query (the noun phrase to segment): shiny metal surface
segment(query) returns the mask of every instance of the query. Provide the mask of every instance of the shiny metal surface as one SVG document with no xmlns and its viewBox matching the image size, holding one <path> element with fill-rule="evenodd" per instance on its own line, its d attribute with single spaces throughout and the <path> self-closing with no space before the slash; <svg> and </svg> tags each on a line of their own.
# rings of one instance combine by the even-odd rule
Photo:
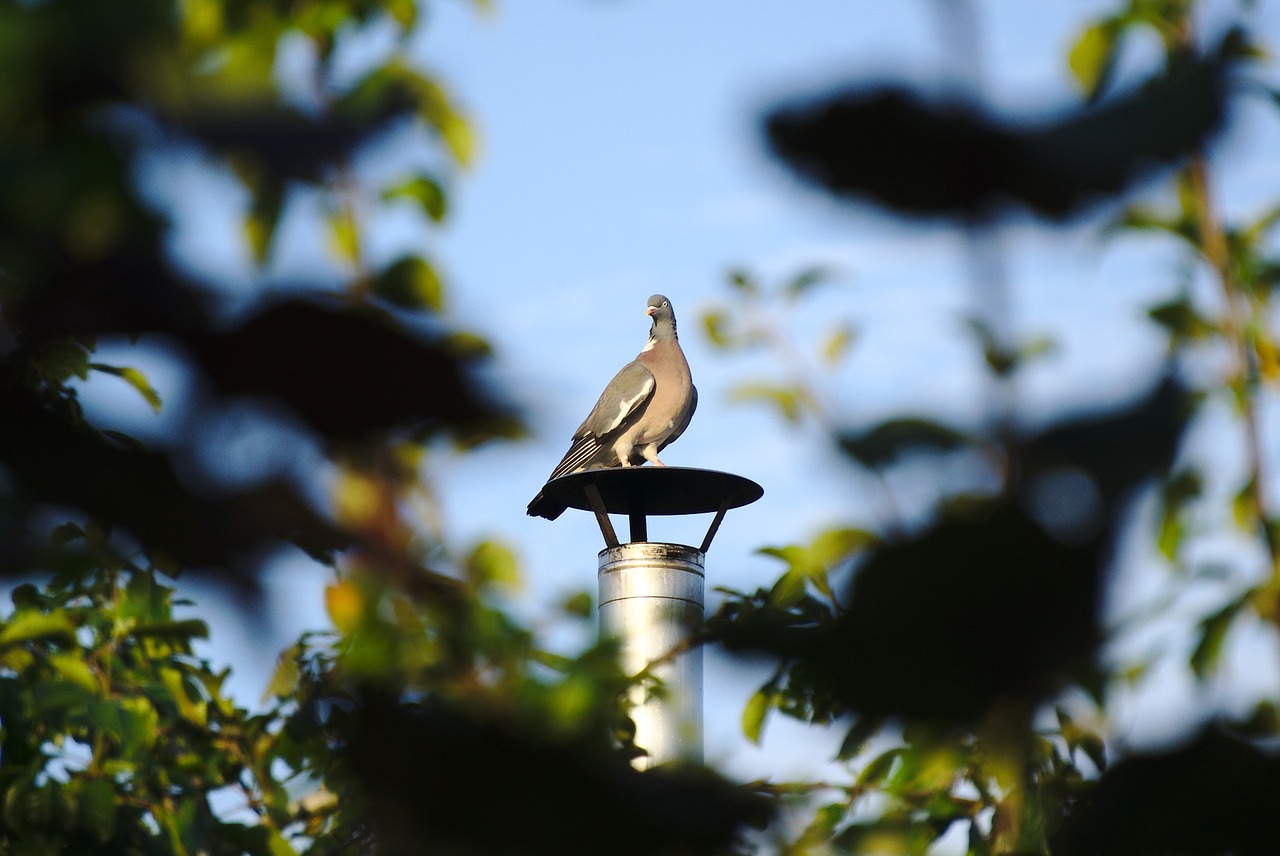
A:
<svg viewBox="0 0 1280 856">
<path fill-rule="evenodd" d="M 637 745 L 649 753 L 635 762 L 640 769 L 675 760 L 702 761 L 703 660 L 701 646 L 670 655 L 701 626 L 704 616 L 704 555 L 695 548 L 674 544 L 645 542 L 624 544 L 600 551 L 598 573 L 600 634 L 621 639 L 624 669 L 634 674 L 655 663 L 652 672 L 663 681 L 664 692 L 657 696 L 637 687 L 632 696 Z"/>
</svg>

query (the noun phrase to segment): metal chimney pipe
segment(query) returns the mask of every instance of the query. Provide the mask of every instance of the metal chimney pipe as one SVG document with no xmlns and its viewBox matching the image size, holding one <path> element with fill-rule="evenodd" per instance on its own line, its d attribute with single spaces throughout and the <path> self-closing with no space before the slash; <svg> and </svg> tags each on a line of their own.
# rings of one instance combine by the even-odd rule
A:
<svg viewBox="0 0 1280 856">
<path fill-rule="evenodd" d="M 632 675 L 653 664 L 652 673 L 662 681 L 664 692 L 648 697 L 644 686 L 633 688 L 631 714 L 636 727 L 635 743 L 649 754 L 637 758 L 633 764 L 640 770 L 675 760 L 701 763 L 703 759 L 703 657 L 700 645 L 673 653 L 696 633 L 704 619 L 704 552 L 692 547 L 672 543 L 636 542 L 606 548 L 599 553 L 598 575 L 600 635 L 620 639 L 622 667 Z"/>
</svg>

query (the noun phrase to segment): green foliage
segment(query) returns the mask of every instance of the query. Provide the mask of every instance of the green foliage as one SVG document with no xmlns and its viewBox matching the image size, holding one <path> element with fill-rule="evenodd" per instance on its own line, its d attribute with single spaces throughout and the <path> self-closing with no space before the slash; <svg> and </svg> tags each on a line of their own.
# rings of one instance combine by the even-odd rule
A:
<svg viewBox="0 0 1280 856">
<path fill-rule="evenodd" d="M 938 484 L 934 507 L 888 523 L 854 552 L 851 578 L 833 587 L 808 545 L 764 548 L 787 565 L 775 585 L 750 593 L 730 591 L 708 630 L 719 645 L 769 659 L 763 682 L 742 713 L 744 735 L 761 743 L 772 711 L 819 726 L 837 724 L 846 734 L 836 756 L 853 784 L 764 785 L 775 794 L 808 794 L 784 852 L 920 853 L 958 824 L 966 828 L 969 854 L 1040 853 L 1268 852 L 1277 842 L 1253 796 L 1275 772 L 1249 742 L 1209 731 L 1183 749 L 1114 761 L 1108 740 L 1110 688 L 1144 681 L 1151 662 L 1114 662 L 1099 647 L 1108 634 L 1127 634 L 1180 599 L 1182 584 L 1142 615 L 1111 628 L 1096 624 L 1101 582 L 1121 533 L 1133 534 L 1133 491 L 1159 485 L 1157 527 L 1137 532 L 1187 578 L 1214 582 L 1219 596 L 1188 630 L 1188 673 L 1209 683 L 1219 674 L 1236 627 L 1280 621 L 1280 546 L 1263 416 L 1277 389 L 1273 207 L 1240 225 L 1221 223 L 1202 147 L 1230 97 L 1215 85 L 1168 97 L 1209 67 L 1194 70 L 1196 2 L 1135 0 L 1085 26 L 1066 58 L 1091 107 L 1048 127 L 989 122 L 956 104 L 929 104 L 905 91 L 852 89 L 781 107 L 764 122 L 773 153 L 802 177 L 838 196 L 866 198 L 897 212 L 955 219 L 968 227 L 1000 216 L 1011 200 L 1052 219 L 1084 211 L 1082 187 L 1118 194 L 1141 171 L 1120 152 L 1066 164 L 1092 144 L 1119 138 L 1105 130 L 1146 114 L 1163 140 L 1137 142 L 1140 162 L 1163 160 L 1176 168 L 1169 205 L 1129 205 L 1108 230 L 1114 241 L 1141 230 L 1174 238 L 1188 269 L 1215 281 L 1217 303 L 1183 282 L 1149 309 L 1149 318 L 1167 335 L 1170 355 L 1191 364 L 1206 354 L 1226 355 L 1227 369 L 1193 392 L 1165 380 L 1119 411 L 1093 405 L 1033 433 L 1008 381 L 1023 365 L 1055 347 L 1044 337 L 1019 343 L 992 323 L 980 298 L 969 326 L 1005 412 L 990 412 L 980 430 L 959 430 L 937 416 L 896 415 L 872 426 L 852 426 L 835 406 L 835 377 L 798 358 L 808 342 L 828 342 L 829 365 L 839 365 L 851 340 L 838 329 L 824 337 L 785 323 L 761 280 L 739 271 L 731 275 L 732 298 L 703 317 L 710 344 L 725 351 L 767 347 L 786 370 L 785 383 L 768 376 L 741 382 L 730 398 L 771 401 L 789 421 L 814 416 L 852 463 L 877 475 L 891 518 L 903 507 L 892 494 L 894 471 L 963 454 L 989 472 L 969 485 Z M 1235 485 L 1179 449 L 1183 429 L 1213 399 L 1230 406 L 1242 439 L 1244 474 Z M 1126 42 L 1138 27 L 1155 31 L 1166 51 L 1166 65 L 1135 96 L 1109 92 Z M 1227 523 L 1252 539 L 1265 559 L 1263 584 L 1256 568 L 1198 564 Z M 1246 34 L 1232 32 L 1209 65 L 1263 56 Z M 1236 733 L 1275 738 L 1274 703 L 1268 699 Z M 973 283 L 992 305 L 1008 300 L 995 282 Z M 1155 821 L 1177 803 L 1176 832 Z M 988 172 L 974 150 L 990 152 L 1001 164 Z M 1029 152 L 1043 143 L 1067 159 L 1060 161 Z M 1030 155 L 1024 181 L 1013 161 Z M 1072 188 L 1053 186 L 1070 173 Z"/>
<path fill-rule="evenodd" d="M 625 699 L 646 676 L 622 673 L 613 641 L 554 651 L 503 606 L 521 578 L 518 552 L 494 538 L 460 548 L 410 518 L 443 433 L 463 448 L 519 426 L 470 376 L 490 344 L 441 321 L 449 286 L 431 259 L 413 253 L 377 267 L 367 253 L 370 211 L 406 205 L 428 230 L 448 216 L 457 175 L 475 161 L 476 132 L 442 81 L 411 62 L 406 45 L 430 7 L 414 0 L 75 0 L 52 0 L 0 8 L 0 333 L 0 569 L 41 582 L 16 585 L 0 625 L 0 852 L 121 854 L 499 852 L 721 853 L 783 805 L 796 817 L 771 829 L 781 852 L 921 853 L 960 827 L 972 853 L 1277 852 L 1267 800 L 1280 783 L 1274 760 L 1248 741 L 1277 734 L 1276 702 L 1266 699 L 1230 735 L 1211 728 L 1180 749 L 1118 760 L 1106 739 L 1112 688 L 1142 678 L 1148 664 L 1114 663 L 1098 610 L 1104 580 L 1140 490 L 1158 484 L 1158 529 L 1144 533 L 1185 582 L 1225 576 L 1196 564 L 1226 520 L 1257 547 L 1265 568 L 1231 569 L 1215 603 L 1197 603 L 1185 667 L 1211 685 L 1239 628 L 1280 624 L 1280 522 L 1268 477 L 1263 412 L 1280 381 L 1274 205 L 1238 223 L 1222 223 L 1202 150 L 1237 95 L 1224 85 L 1229 70 L 1261 52 L 1239 31 L 1202 51 L 1189 0 L 1132 0 L 1084 27 L 1066 60 L 1092 107 L 1052 122 L 1004 120 L 886 89 L 838 93 L 770 114 L 765 131 L 775 155 L 817 186 L 901 212 L 960 221 L 974 234 L 1014 203 L 1049 220 L 1083 216 L 1099 197 L 1120 197 L 1158 163 L 1179 171 L 1164 200 L 1122 207 L 1108 234 L 1169 236 L 1190 269 L 1211 274 L 1217 302 L 1184 283 L 1148 310 L 1175 358 L 1223 353 L 1228 366 L 1193 396 L 1171 377 L 1117 409 L 1093 404 L 1025 429 L 1010 380 L 1053 342 L 1009 336 L 979 306 L 968 326 L 994 385 L 1011 401 L 981 429 L 957 429 L 943 417 L 898 414 L 872 425 L 855 425 L 839 407 L 840 374 L 857 354 L 860 326 L 844 315 L 832 270 L 816 265 L 772 283 L 742 268 L 728 274 L 729 296 L 702 316 L 708 340 L 723 355 L 770 353 L 782 369 L 735 385 L 729 398 L 774 407 L 789 423 L 816 422 L 851 466 L 870 470 L 889 501 L 880 527 L 849 519 L 798 543 L 760 548 L 781 563 L 778 581 L 753 592 L 727 591 L 702 640 L 767 664 L 740 720 L 747 741 L 766 743 L 770 715 L 840 731 L 835 782 L 757 783 L 755 794 L 700 768 L 637 773 Z M 207 415 L 245 396 L 268 398 L 321 440 L 334 477 L 330 507 L 319 509 L 294 484 L 275 482 L 230 492 L 192 483 L 170 459 L 199 449 L 205 426 L 196 415 L 169 451 L 90 425 L 76 397 L 93 372 L 118 377 L 158 410 L 162 395 L 138 369 L 95 361 L 99 340 L 165 336 L 185 352 Z M 209 158 L 244 191 L 241 229 L 250 258 L 265 269 L 299 189 L 320 199 L 341 287 L 241 313 L 233 327 L 166 254 L 164 216 L 141 198 L 133 180 L 139 162 L 175 148 Z M 176 599 L 171 574 L 204 571 L 251 598 L 261 559 L 286 541 L 335 567 L 325 598 L 332 629 L 307 633 L 281 654 L 256 713 L 237 706 L 199 647 L 209 629 Z M 1241 431 L 1245 471 L 1231 482 L 1178 449 L 1197 399 L 1227 404 Z M 962 455 L 987 471 L 971 485 L 941 484 L 933 507 L 908 516 L 892 493 L 895 470 Z M 404 128 L 433 153 L 432 167 L 368 182 L 353 166 L 372 139 Z M 1111 93 L 1116 65 L 1138 27 L 1158 34 L 1167 62 L 1133 93 Z M 340 47 L 377 27 L 397 36 L 358 78 L 340 86 Z M 300 40 L 316 61 L 314 84 L 282 92 L 276 58 L 285 40 Z M 591 596 L 566 598 L 561 621 L 590 621 Z"/>
</svg>

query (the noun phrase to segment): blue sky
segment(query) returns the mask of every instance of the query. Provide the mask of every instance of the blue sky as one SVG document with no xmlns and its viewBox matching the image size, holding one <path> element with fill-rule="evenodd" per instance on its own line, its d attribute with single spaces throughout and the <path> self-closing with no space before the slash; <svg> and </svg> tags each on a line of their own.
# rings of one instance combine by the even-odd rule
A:
<svg viewBox="0 0 1280 856">
<path fill-rule="evenodd" d="M 528 573 L 516 609 L 537 617 L 569 591 L 593 588 L 600 535 L 590 515 L 570 513 L 552 524 L 523 512 L 605 383 L 645 343 L 647 295 L 661 291 L 672 299 L 701 399 L 697 416 L 685 435 L 662 455 L 667 464 L 728 470 L 762 483 L 764 500 L 729 515 L 707 559 L 709 584 L 746 589 L 769 584 L 782 569 L 755 549 L 803 539 L 834 523 L 874 525 L 879 514 L 869 482 L 839 462 L 811 430 L 789 428 L 764 409 L 727 402 L 732 383 L 770 369 L 765 361 L 726 357 L 710 350 L 701 334 L 700 311 L 727 295 L 725 270 L 740 265 L 778 279 L 814 263 L 837 265 L 845 276 L 794 321 L 804 331 L 845 315 L 861 333 L 838 385 L 842 415 L 856 425 L 906 410 L 971 421 L 979 415 L 983 376 L 959 317 L 969 309 L 964 238 L 956 229 L 893 220 L 869 208 L 841 206 L 797 186 L 764 154 L 758 122 L 764 107 L 849 79 L 907 79 L 931 86 L 956 78 L 954 56 L 937 23 L 936 2 L 854 3 L 843 0 L 702 0 L 555 0 L 497 3 L 494 15 L 479 15 L 462 0 L 437 0 L 412 44 L 412 56 L 441 76 L 477 122 L 481 141 L 479 161 L 455 186 L 445 227 L 423 232 L 401 211 L 379 216 L 370 229 L 371 251 L 389 260 L 408 247 L 436 259 L 448 278 L 450 320 L 490 337 L 499 348 L 494 376 L 526 409 L 532 439 L 438 462 L 430 477 L 442 492 L 446 527 L 461 542 L 494 534 L 518 548 Z M 1150 376 L 1163 356 L 1161 336 L 1143 319 L 1144 308 L 1179 283 L 1184 261 L 1168 244 L 1152 240 L 1105 241 L 1096 218 L 1062 230 L 1016 221 L 1001 230 L 1020 333 L 1054 335 L 1061 349 L 1023 378 L 1021 400 L 1035 418 L 1097 395 L 1123 397 Z M 1116 5 L 1099 0 L 977 2 L 984 98 L 1002 109 L 1051 115 L 1076 98 L 1064 60 L 1069 46 L 1089 17 Z M 248 289 L 252 278 L 235 214 L 244 200 L 195 156 L 152 164 L 140 177 L 156 198 L 173 206 L 175 252 L 192 268 Z M 257 702 L 276 652 L 301 630 L 323 624 L 323 570 L 286 560 L 268 578 L 276 629 L 267 639 L 249 620 L 217 605 L 211 657 L 234 665 L 233 688 L 247 705 Z M 707 756 L 741 777 L 813 769 L 795 729 L 771 722 L 765 753 L 745 746 L 737 725 L 753 684 L 714 661 L 708 671 Z M 1280 126 L 1248 115 L 1218 147 L 1231 169 L 1222 175 L 1221 196 L 1228 213 L 1248 213 L 1280 194 Z M 1120 739 L 1167 733 L 1207 700 L 1170 671 L 1150 698 L 1121 705 Z M 324 267 L 322 231 L 299 215 L 283 223 L 276 272 L 306 273 Z M 144 433 L 148 414 L 104 380 L 90 384 L 85 397 L 126 428 Z M 1120 584 L 1120 610 L 1158 595 L 1168 578 L 1141 552 Z M 393 139 L 364 158 L 360 168 L 372 177 L 430 157 Z M 652 537 L 697 544 L 706 520 L 671 520 L 651 525 Z M 1234 465 L 1226 418 L 1199 443 L 1228 473 Z M 184 407 L 180 378 L 155 360 L 147 366 L 171 409 Z M 1261 0 L 1252 16 L 1273 45 L 1280 45 L 1280 2 Z M 238 441 L 250 468 L 277 438 L 261 430 Z M 352 70 L 387 41 L 375 30 L 350 52 Z M 1224 697 L 1238 700 L 1259 688 L 1246 668 Z M 1138 43 L 1123 68 L 1136 74 L 1151 52 Z M 1210 3 L 1210 19 L 1221 22 L 1232 3 Z M 306 449 L 292 453 L 296 468 L 316 459 Z M 1176 646 L 1180 641 L 1158 637 L 1134 645 Z"/>
</svg>

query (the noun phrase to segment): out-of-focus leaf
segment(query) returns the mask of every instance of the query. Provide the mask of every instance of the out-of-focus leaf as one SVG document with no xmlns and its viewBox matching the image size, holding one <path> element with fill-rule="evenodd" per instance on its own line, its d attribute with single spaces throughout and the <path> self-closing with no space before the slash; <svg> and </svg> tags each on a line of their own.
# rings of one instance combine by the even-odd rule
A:
<svg viewBox="0 0 1280 856">
<path fill-rule="evenodd" d="M 1197 63 L 1181 62 L 1130 95 L 1050 123 L 1007 123 L 963 102 L 924 103 L 918 96 L 896 89 L 863 90 L 851 88 L 818 97 L 802 105 L 779 108 L 766 118 L 766 133 L 771 151 L 804 178 L 839 196 L 866 198 L 905 214 L 959 218 L 989 217 L 1015 202 L 1048 217 L 1063 219 L 1076 215 L 1098 199 L 1124 192 L 1159 164 L 1168 164 L 1201 146 L 1222 122 L 1227 59 L 1217 55 Z"/>
<path fill-rule="evenodd" d="M 1259 510 L 1256 495 L 1256 475 L 1251 475 L 1234 495 L 1232 502 L 1232 511 L 1235 522 L 1242 530 L 1251 531 L 1257 526 L 1259 518 Z"/>
<path fill-rule="evenodd" d="M 1116 43 L 1120 23 L 1113 18 L 1087 26 L 1069 52 L 1068 63 L 1073 74 L 1090 101 L 1094 101 L 1104 92 L 1113 71 L 1116 57 Z"/>
<path fill-rule="evenodd" d="M 105 843 L 112 837 L 117 820 L 116 791 L 111 782 L 105 779 L 89 779 L 81 781 L 77 793 L 80 817 L 83 824 L 96 838 L 99 842 Z"/>
<path fill-rule="evenodd" d="M 52 381 L 63 382 L 74 376 L 82 379 L 86 378 L 90 369 L 90 355 L 81 343 L 71 338 L 61 338 L 46 343 L 38 352 L 36 362 L 42 373 Z"/>
<path fill-rule="evenodd" d="M 753 296 L 758 295 L 761 291 L 761 287 L 757 279 L 750 272 L 739 269 L 730 271 L 728 277 L 730 282 L 736 289 L 744 294 Z"/>
<path fill-rule="evenodd" d="M 325 588 L 325 601 L 327 612 L 334 625 L 340 632 L 349 633 L 356 629 L 365 609 L 365 599 L 358 586 L 350 580 L 341 580 Z"/>
<path fill-rule="evenodd" d="M 273 177 L 261 181 L 260 185 L 252 189 L 252 204 L 244 222 L 245 235 L 256 263 L 261 266 L 269 259 L 275 236 L 283 209 L 284 199 L 284 187 L 283 182 Z"/>
<path fill-rule="evenodd" d="M 1280 350 L 1275 339 L 1264 329 L 1260 329 L 1253 332 L 1251 337 L 1254 353 L 1257 358 L 1257 367 L 1258 373 L 1262 380 L 1269 383 L 1275 383 L 1280 380 Z"/>
<path fill-rule="evenodd" d="M 887 779 L 894 765 L 905 750 L 901 747 L 894 747 L 887 750 L 865 765 L 858 775 L 856 781 L 859 786 L 875 786 Z"/>
<path fill-rule="evenodd" d="M 1205 680 L 1219 661 L 1227 635 L 1233 623 L 1254 596 L 1254 591 L 1250 589 L 1200 621 L 1197 630 L 1199 638 L 1189 658 L 1189 665 L 1198 679 Z"/>
<path fill-rule="evenodd" d="M 396 306 L 413 309 L 427 309 L 439 313 L 443 304 L 443 285 L 434 268 L 422 258 L 415 256 L 406 256 L 395 261 L 375 279 L 374 292 Z"/>
<path fill-rule="evenodd" d="M 387 200 L 407 199 L 416 202 L 422 211 L 434 222 L 441 222 L 447 213 L 447 196 L 441 183 L 433 176 L 422 174 L 407 180 L 384 191 L 383 198 Z"/>
<path fill-rule="evenodd" d="M 442 342 L 450 354 L 461 360 L 473 360 L 486 359 L 492 357 L 494 353 L 493 346 L 488 340 L 476 333 L 463 330 L 455 330 L 447 333 Z"/>
<path fill-rule="evenodd" d="M 89 366 L 94 370 L 113 375 L 119 377 L 130 385 L 144 398 L 154 411 L 159 412 L 162 405 L 159 395 L 150 384 L 145 375 L 137 369 L 130 367 L 119 367 L 98 363 L 94 363 Z"/>
<path fill-rule="evenodd" d="M 35 712 L 44 715 L 71 708 L 80 709 L 92 698 L 78 683 L 57 679 L 47 679 L 35 683 L 32 688 Z"/>
<path fill-rule="evenodd" d="M 143 624 L 133 627 L 129 634 L 134 637 L 143 637 L 160 638 L 188 642 L 194 638 L 208 639 L 209 634 L 208 625 L 201 619 L 184 619 Z"/>
<path fill-rule="evenodd" d="M 1168 559 L 1175 560 L 1184 537 L 1189 505 L 1202 494 L 1204 480 L 1196 469 L 1186 468 L 1172 475 L 1161 487 L 1161 520 L 1160 529 L 1157 539 L 1157 546 Z"/>
<path fill-rule="evenodd" d="M 1053 841 L 1053 852 L 1096 854 L 1102 856 L 1167 853 L 1198 854 L 1240 853 L 1257 854 L 1280 852 L 1280 829 L 1272 822 L 1270 795 L 1280 790 L 1280 765 L 1275 757 L 1234 736 L 1210 728 L 1183 746 L 1165 752 L 1130 756 L 1113 765 L 1065 820 L 1061 832 Z"/>
<path fill-rule="evenodd" d="M 70 645 L 75 642 L 75 628 L 63 610 L 59 610 L 49 613 L 20 609 L 5 622 L 0 623 L 0 646 L 18 645 L 28 642 L 43 640 L 51 640 Z"/>
<path fill-rule="evenodd" d="M 766 684 L 755 692 L 748 701 L 744 708 L 742 716 L 742 728 L 744 736 L 754 744 L 759 745 L 761 740 L 762 732 L 768 713 L 772 709 L 776 695 L 776 688 L 771 684 Z"/>
<path fill-rule="evenodd" d="M 728 316 L 721 310 L 710 310 L 703 314 L 702 319 L 708 339 L 713 346 L 720 348 L 728 348 L 734 343 L 728 329 Z"/>
<path fill-rule="evenodd" d="M 823 362 L 830 366 L 835 366 L 840 362 L 847 352 L 855 337 L 855 331 L 851 324 L 842 323 L 830 332 L 823 341 L 820 350 Z"/>
<path fill-rule="evenodd" d="M 729 398 L 734 402 L 758 401 L 772 404 L 788 422 L 797 423 L 802 420 L 806 407 L 813 405 L 808 395 L 801 387 L 752 382 L 738 385 L 730 391 Z"/>
<path fill-rule="evenodd" d="M 815 266 L 802 271 L 786 283 L 784 287 L 784 293 L 789 300 L 795 300 L 802 296 L 815 286 L 831 281 L 836 275 L 835 269 L 823 266 Z"/>
<path fill-rule="evenodd" d="M 594 600 L 590 593 L 584 591 L 573 594 L 561 602 L 561 609 L 567 614 L 582 618 L 589 618 L 593 614 Z"/>
<path fill-rule="evenodd" d="M 386 0 L 384 5 L 390 15 L 399 25 L 407 30 L 412 28 L 417 20 L 417 3 L 413 0 Z M 273 852 L 272 856 L 277 856 Z"/>
<path fill-rule="evenodd" d="M 95 696 L 102 694 L 102 688 L 93 671 L 80 656 L 73 654 L 57 654 L 49 658 L 50 663 L 58 674 L 65 679 L 75 684 L 88 693 Z"/>
<path fill-rule="evenodd" d="M 910 541 L 882 546 L 860 567 L 839 618 L 830 626 L 794 627 L 735 622 L 717 629 L 727 648 L 755 650 L 795 662 L 807 680 L 824 688 L 860 714 L 962 722 L 974 722 L 997 698 L 1020 697 L 1033 700 L 1057 688 L 1070 664 L 1080 662 L 1097 641 L 1096 606 L 1100 568 L 1098 546 L 1068 547 L 1048 537 L 1034 523 L 1012 508 L 997 506 L 952 517 Z M 1052 609 L 1027 610 L 1027 603 L 1053 604 Z"/>
<path fill-rule="evenodd" d="M 463 849 L 470 852 L 595 853 L 642 856 L 657 853 L 715 853 L 729 850 L 747 826 L 762 823 L 771 814 L 767 801 L 700 768 L 658 769 L 639 774 L 617 752 L 605 747 L 606 734 L 581 737 L 581 744 L 525 733 L 515 723 L 457 710 L 445 704 L 417 707 L 377 699 L 342 717 L 349 741 L 341 750 L 344 767 L 355 779 L 349 784 L 368 799 L 368 818 L 379 832 L 379 845 L 397 853 Z M 503 823 L 492 823 L 491 794 L 519 791 L 523 796 L 506 807 Z"/>
<path fill-rule="evenodd" d="M 357 265 L 361 257 L 361 238 L 359 226 L 355 218 L 353 209 L 348 205 L 339 205 L 329 216 L 328 220 L 333 248 L 340 259 L 349 265 Z"/>
<path fill-rule="evenodd" d="M 262 698 L 263 703 L 273 697 L 283 700 L 289 698 L 297 689 L 301 675 L 297 660 L 300 650 L 300 645 L 296 643 L 280 653 L 275 668 L 264 691 Z"/>
<path fill-rule="evenodd" d="M 485 540 L 476 545 L 467 557 L 465 564 L 466 575 L 473 585 L 482 586 L 495 584 L 507 588 L 518 588 L 520 581 L 519 564 L 516 555 L 507 545 L 491 540 Z"/>
<path fill-rule="evenodd" d="M 770 591 L 770 599 L 779 609 L 787 609 L 794 605 L 804 595 L 806 580 L 806 575 L 793 568 L 780 577 Z"/>
<path fill-rule="evenodd" d="M 192 698 L 194 691 L 189 685 L 187 676 L 179 668 L 161 667 L 159 671 L 161 681 L 176 705 L 179 716 L 191 724 L 202 727 L 208 724 L 208 708 L 204 700 L 198 697 Z"/>
<path fill-rule="evenodd" d="M 910 417 L 887 420 L 859 433 L 847 432 L 841 435 L 839 441 L 841 450 L 865 466 L 875 470 L 896 462 L 903 456 L 927 451 L 938 452 L 954 451 L 968 442 L 966 436 L 958 431 L 931 420 Z"/>
<path fill-rule="evenodd" d="M 258 314 L 237 329 L 221 333 L 191 335 L 184 341 L 219 392 L 229 395 L 267 395 L 289 406 L 325 437 L 351 440 L 373 432 L 422 422 L 434 426 L 460 428 L 506 415 L 483 395 L 454 354 L 436 343 L 420 341 L 382 313 L 331 308 L 296 301 L 279 304 Z"/>
<path fill-rule="evenodd" d="M 861 753 L 870 739 L 878 733 L 883 724 L 882 720 L 876 717 L 868 716 L 858 716 L 843 739 L 836 758 L 843 761 L 849 761 Z"/>
<path fill-rule="evenodd" d="M 1217 325 L 1201 316 L 1194 308 L 1187 298 L 1183 297 L 1151 307 L 1148 311 L 1148 316 L 1156 323 L 1165 329 L 1176 342 L 1202 340 L 1218 331 Z"/>
<path fill-rule="evenodd" d="M 0 411 L 7 415 L 0 423 L 0 457 L 21 496 L 30 501 L 48 502 L 83 509 L 94 518 L 127 529 L 154 554 L 165 554 L 192 568 L 225 565 L 234 553 L 251 549 L 274 537 L 289 540 L 318 556 L 350 544 L 352 538 L 322 519 L 299 498 L 295 489 L 278 481 L 215 501 L 194 493 L 178 480 L 166 455 L 137 448 L 119 448 L 87 427 L 47 412 L 37 399 L 16 389 L 0 387 Z"/>
<path fill-rule="evenodd" d="M 1200 237 L 1200 226 L 1195 219 L 1184 214 L 1176 216 L 1163 215 L 1142 204 L 1138 204 L 1128 207 L 1118 221 L 1117 226 L 1125 229 L 1162 232 L 1185 241 L 1190 245 L 1198 248 Z"/>
</svg>

